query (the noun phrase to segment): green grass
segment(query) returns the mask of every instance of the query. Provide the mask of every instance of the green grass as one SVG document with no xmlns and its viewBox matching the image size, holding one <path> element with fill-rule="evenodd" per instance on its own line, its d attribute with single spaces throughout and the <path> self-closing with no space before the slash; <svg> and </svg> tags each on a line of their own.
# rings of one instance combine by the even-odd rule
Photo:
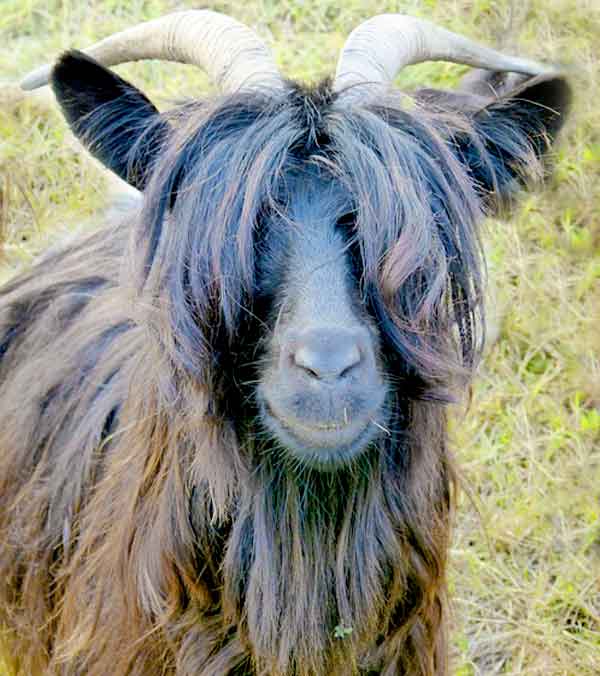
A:
<svg viewBox="0 0 600 676">
<path fill-rule="evenodd" d="M 504 674 L 589 676 L 600 673 L 600 110 L 598 99 L 600 24 L 600 4 L 595 0 L 410 0 L 400 3 L 371 0 L 231 0 L 209 4 L 253 25 L 272 45 L 278 61 L 288 75 L 311 80 L 334 70 L 337 54 L 346 34 L 362 19 L 388 10 L 419 14 L 494 45 L 572 66 L 576 100 L 573 115 L 557 151 L 555 174 L 543 190 L 524 198 L 521 209 L 508 221 L 489 221 L 486 227 L 486 241 L 501 320 L 500 338 L 488 354 L 478 376 L 469 412 L 457 411 L 453 423 L 454 445 L 473 500 L 462 499 L 456 525 L 451 571 L 454 606 L 455 673 L 462 676 Z M 58 114 L 39 102 L 13 100 L 5 89 L 0 95 L 0 228 L 3 242 L 0 276 L 3 280 L 67 230 L 93 223 L 92 215 L 103 202 L 105 181 L 95 165 L 82 157 L 65 134 L 65 126 Z M 3 0 L 0 15 L 0 83 L 8 84 L 67 47 L 84 47 L 99 37 L 141 20 L 192 4 L 167 0 Z M 161 105 L 207 86 L 205 78 L 190 67 L 147 63 L 122 67 L 118 70 L 146 89 Z M 399 83 L 451 86 L 465 69 L 447 64 L 427 64 L 403 72 Z"/>
</svg>

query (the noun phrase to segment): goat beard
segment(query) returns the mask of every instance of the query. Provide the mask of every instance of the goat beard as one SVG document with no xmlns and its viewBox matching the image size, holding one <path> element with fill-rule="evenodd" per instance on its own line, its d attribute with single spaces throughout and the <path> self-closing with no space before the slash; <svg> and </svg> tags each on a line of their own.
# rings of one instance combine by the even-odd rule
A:
<svg viewBox="0 0 600 676">
<path fill-rule="evenodd" d="M 57 645 L 57 660 L 70 659 L 89 674 L 114 673 L 257 674 L 261 676 L 315 676 L 374 672 L 388 675 L 439 676 L 446 675 L 445 570 L 453 473 L 446 446 L 446 416 L 442 405 L 418 400 L 408 406 L 404 431 L 365 453 L 357 464 L 330 474 L 300 471 L 279 460 L 275 449 L 258 448 L 222 423 L 208 425 L 205 406 L 199 401 L 179 413 L 177 426 L 171 415 L 144 415 L 158 407 L 130 412 L 138 424 L 127 428 L 128 411 L 123 411 L 125 433 L 110 451 L 112 470 L 106 472 L 81 521 L 81 539 L 65 584 Z M 130 495 L 129 507 L 118 500 Z"/>
<path fill-rule="evenodd" d="M 255 468 L 241 484 L 223 565 L 223 608 L 226 620 L 237 627 L 242 644 L 248 645 L 257 674 L 313 676 L 331 673 L 361 673 L 375 669 L 382 673 L 445 674 L 445 643 L 443 615 L 445 587 L 445 562 L 448 534 L 450 475 L 445 444 L 445 415 L 438 405 L 413 403 L 409 433 L 403 432 L 366 451 L 352 466 L 325 474 L 288 464 L 274 449 L 261 448 Z"/>
</svg>

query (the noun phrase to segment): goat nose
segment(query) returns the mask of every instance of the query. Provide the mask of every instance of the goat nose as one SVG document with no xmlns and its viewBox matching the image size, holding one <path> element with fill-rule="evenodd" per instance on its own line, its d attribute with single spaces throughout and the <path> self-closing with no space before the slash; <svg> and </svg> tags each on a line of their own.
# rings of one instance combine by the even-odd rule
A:
<svg viewBox="0 0 600 676">
<path fill-rule="evenodd" d="M 334 381 L 348 375 L 359 366 L 362 360 L 362 356 L 358 336 L 355 332 L 347 329 L 311 329 L 303 331 L 295 342 L 295 348 L 292 355 L 293 364 L 313 378 L 323 381 Z"/>
</svg>

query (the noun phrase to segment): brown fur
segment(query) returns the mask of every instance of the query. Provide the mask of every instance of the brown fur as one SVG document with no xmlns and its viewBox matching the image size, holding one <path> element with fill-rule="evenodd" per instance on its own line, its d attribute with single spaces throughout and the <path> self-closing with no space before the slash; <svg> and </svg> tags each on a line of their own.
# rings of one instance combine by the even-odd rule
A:
<svg viewBox="0 0 600 676">
<path fill-rule="evenodd" d="M 149 182 L 143 211 L 133 219 L 133 246 L 128 257 L 129 223 L 105 229 L 52 253 L 1 290 L 0 315 L 0 615 L 5 653 L 15 674 L 231 676 L 311 676 L 364 674 L 442 676 L 448 673 L 446 568 L 455 477 L 447 443 L 445 403 L 450 389 L 469 372 L 479 343 L 472 332 L 480 301 L 476 223 L 486 179 L 502 189 L 533 159 L 535 149 L 520 126 L 505 117 L 504 107 L 484 113 L 480 131 L 463 116 L 404 113 L 395 100 L 371 109 L 340 111 L 327 85 L 311 93 L 292 87 L 281 100 L 238 97 L 208 106 L 182 108 L 171 141 Z M 354 463 L 332 472 L 313 471 L 282 461 L 273 440 L 266 437 L 245 389 L 231 389 L 245 348 L 261 351 L 278 305 L 256 325 L 240 316 L 238 306 L 255 312 L 253 285 L 255 223 L 278 196 L 276 181 L 303 165 L 327 171 L 347 189 L 353 219 L 350 243 L 361 266 L 365 304 L 377 319 L 381 336 L 381 362 L 392 387 L 390 430 Z M 111 117 L 107 108 L 89 127 Z"/>
<path fill-rule="evenodd" d="M 16 673 L 163 674 L 278 673 L 278 661 L 293 650 L 292 673 L 300 675 L 335 673 L 383 665 L 382 673 L 445 674 L 445 576 L 451 470 L 445 442 L 445 425 L 434 403 L 412 405 L 410 478 L 400 500 L 385 499 L 398 491 L 385 485 L 399 479 L 376 457 L 370 475 L 311 476 L 303 486 L 268 462 L 254 468 L 239 448 L 234 431 L 207 418 L 205 395 L 193 382 L 181 382 L 175 401 L 163 401 L 157 384 L 159 356 L 139 326 L 116 332 L 127 320 L 127 291 L 115 285 L 118 270 L 106 252 L 109 241 L 123 239 L 120 231 L 106 231 L 41 264 L 5 294 L 4 323 L 19 303 L 36 303 L 33 318 L 8 347 L 2 365 L 13 374 L 3 385 L 2 470 L 2 624 L 11 629 L 5 636 L 6 649 Z M 92 266 L 111 274 L 97 295 L 84 297 L 80 291 Z M 53 429 L 45 427 L 49 412 L 31 391 L 53 393 Z M 79 388 L 79 399 L 68 408 L 57 389 Z M 352 627 L 352 634 L 342 639 L 322 630 L 337 624 Z M 120 406 L 118 422 L 101 431 L 113 407 Z M 95 340 L 109 325 L 113 340 Z M 272 642 L 278 642 L 281 655 L 268 654 Z M 378 647 L 373 647 L 373 636 L 387 636 Z M 103 382 L 109 395 L 103 399 L 97 387 Z M 89 351 L 83 373 L 81 352 Z M 337 604 L 339 616 L 329 616 Z"/>
</svg>

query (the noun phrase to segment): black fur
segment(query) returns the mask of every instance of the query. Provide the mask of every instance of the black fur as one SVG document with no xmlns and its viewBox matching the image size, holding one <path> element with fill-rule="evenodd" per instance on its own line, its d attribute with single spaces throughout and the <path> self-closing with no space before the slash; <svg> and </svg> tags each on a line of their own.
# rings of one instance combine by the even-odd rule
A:
<svg viewBox="0 0 600 676">
<path fill-rule="evenodd" d="M 312 89 L 291 83 L 279 92 L 241 92 L 159 114 L 142 93 L 85 57 L 71 52 L 54 70 L 53 85 L 73 130 L 107 166 L 145 191 L 141 210 L 125 222 L 51 254 L 2 289 L 0 301 L 0 541 L 0 621 L 9 656 L 20 674 L 312 676 L 326 674 L 447 675 L 445 571 L 454 473 L 447 443 L 445 403 L 470 376 L 481 347 L 477 318 L 482 312 L 482 267 L 477 225 L 485 210 L 539 168 L 539 159 L 561 124 L 566 87 L 557 81 L 525 83 L 495 100 L 429 94 L 408 111 L 393 92 L 370 104 L 347 104 L 326 82 Z M 386 424 L 354 460 L 327 473 L 288 459 L 280 437 L 270 432 L 260 400 L 261 388 L 278 363 L 277 336 L 294 318 L 298 261 L 308 224 L 323 240 L 314 250 L 315 265 L 342 268 L 346 310 L 370 331 L 385 397 Z M 332 242 L 342 244 L 334 261 L 318 257 Z M 353 629 L 339 640 L 339 626 Z"/>
<path fill-rule="evenodd" d="M 66 119 L 74 133 L 97 159 L 124 180 L 140 190 L 144 188 L 155 159 L 169 130 L 167 125 L 159 120 L 158 111 L 142 92 L 83 53 L 73 50 L 64 54 L 54 67 L 51 77 L 51 85 Z"/>
</svg>

